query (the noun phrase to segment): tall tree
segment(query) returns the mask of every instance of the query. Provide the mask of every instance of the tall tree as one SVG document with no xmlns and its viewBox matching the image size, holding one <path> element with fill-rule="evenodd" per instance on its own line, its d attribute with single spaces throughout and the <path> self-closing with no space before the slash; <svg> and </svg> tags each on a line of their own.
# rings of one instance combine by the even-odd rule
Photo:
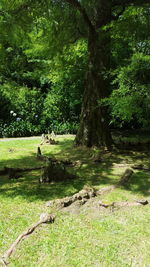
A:
<svg viewBox="0 0 150 267">
<path fill-rule="evenodd" d="M 83 4 L 77 0 L 65 0 L 71 5 L 79 11 L 88 29 L 87 33 L 89 62 L 88 67 L 86 82 L 86 87 L 85 89 L 81 116 L 80 127 L 76 137 L 76 144 L 83 144 L 89 146 L 95 145 L 98 146 L 105 146 L 110 149 L 112 145 L 112 140 L 109 128 L 109 121 L 106 108 L 99 101 L 108 96 L 109 92 L 109 81 L 110 59 L 111 54 L 110 37 L 110 31 L 106 26 L 110 24 L 112 20 L 117 20 L 123 13 L 125 9 L 128 5 L 140 5 L 144 3 L 148 3 L 148 1 L 144 1 L 132 0 L 107 0 L 92 1 L 93 3 L 92 12 L 89 12 L 88 4 L 84 6 L 84 1 Z"/>
<path fill-rule="evenodd" d="M 16 0 L 16 6 L 11 7 L 11 14 L 23 18 L 28 15 L 29 19 L 34 21 L 34 25 L 43 24 L 43 38 L 45 41 L 45 36 L 44 34 L 46 30 L 50 36 L 49 41 L 49 45 L 55 49 L 58 43 L 65 44 L 65 45 L 71 41 L 75 41 L 80 38 L 86 38 L 87 42 L 88 56 L 88 65 L 85 84 L 85 90 L 83 100 L 80 125 L 76 138 L 76 143 L 79 144 L 89 146 L 105 146 L 111 150 L 112 144 L 112 140 L 109 125 L 109 120 L 106 107 L 102 104 L 102 100 L 109 95 L 109 86 L 110 82 L 109 77 L 111 54 L 111 45 L 110 30 L 109 26 L 113 20 L 117 20 L 123 13 L 127 6 L 149 4 L 149 0 L 81 0 L 44 0 L 36 1 L 26 0 L 18 1 Z"/>
</svg>

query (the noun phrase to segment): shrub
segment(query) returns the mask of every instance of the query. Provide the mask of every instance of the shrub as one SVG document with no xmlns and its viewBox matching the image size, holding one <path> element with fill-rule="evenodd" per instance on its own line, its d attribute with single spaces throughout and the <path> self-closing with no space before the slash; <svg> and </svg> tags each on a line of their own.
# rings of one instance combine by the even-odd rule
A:
<svg viewBox="0 0 150 267">
<path fill-rule="evenodd" d="M 54 122 L 48 127 L 48 131 L 50 132 L 53 131 L 57 134 L 75 134 L 77 133 L 78 125 L 77 123 L 71 122 L 58 123 L 56 120 L 55 122 Z"/>
<path fill-rule="evenodd" d="M 116 88 L 112 93 L 108 101 L 109 105 L 110 105 L 111 109 L 112 120 L 113 124 L 121 127 L 126 123 L 131 123 L 133 127 L 133 125 L 137 125 L 145 127 L 149 127 L 150 125 L 150 85 L 149 87 L 150 81 L 149 75 L 150 65 L 150 56 L 146 56 L 140 53 L 139 53 L 132 56 L 130 64 L 119 69 L 117 77 L 113 83 Z"/>
<path fill-rule="evenodd" d="M 23 121 L 23 120 L 21 121 L 16 121 L 12 122 L 8 125 L 6 124 L 0 125 L 0 136 L 3 137 L 13 137 L 30 136 L 39 134 L 41 130 L 39 126 L 34 125 L 27 121 Z"/>
</svg>

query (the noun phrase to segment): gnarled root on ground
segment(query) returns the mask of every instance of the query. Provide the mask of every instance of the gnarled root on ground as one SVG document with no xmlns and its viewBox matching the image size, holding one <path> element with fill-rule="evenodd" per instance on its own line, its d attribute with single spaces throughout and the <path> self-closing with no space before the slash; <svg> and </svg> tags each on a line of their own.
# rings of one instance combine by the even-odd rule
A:
<svg viewBox="0 0 150 267">
<path fill-rule="evenodd" d="M 86 203 L 89 199 L 105 194 L 106 194 L 114 190 L 120 186 L 128 184 L 133 173 L 134 173 L 132 169 L 126 169 L 119 181 L 116 185 L 113 185 L 102 188 L 98 190 L 97 190 L 92 187 L 85 186 L 82 190 L 72 196 L 54 200 L 50 201 L 49 200 L 46 204 L 47 207 L 54 207 L 57 209 L 61 209 L 65 207 L 67 207 L 74 203 L 74 202 L 79 201 L 81 205 Z"/>
<path fill-rule="evenodd" d="M 65 198 L 53 200 L 46 203 L 47 208 L 48 207 L 52 207 L 54 206 L 58 209 L 62 209 L 62 208 L 70 206 L 71 204 L 77 201 L 80 201 L 81 204 L 84 204 L 89 199 L 96 196 L 96 190 L 93 188 L 89 187 L 85 188 L 87 187 L 83 188 L 82 190 L 70 197 L 65 197 Z"/>
<path fill-rule="evenodd" d="M 36 223 L 21 234 L 17 237 L 17 238 L 12 244 L 10 247 L 3 255 L 0 259 L 0 262 L 5 266 L 9 265 L 8 264 L 8 259 L 15 250 L 17 245 L 18 245 L 19 242 L 27 236 L 33 233 L 33 232 L 40 224 L 45 223 L 54 223 L 55 219 L 55 216 L 53 214 L 43 213 L 40 216 L 40 220 Z"/>
<path fill-rule="evenodd" d="M 113 202 L 109 204 L 105 203 L 101 202 L 103 201 L 99 201 L 99 204 L 98 202 L 99 206 L 101 206 L 106 208 L 111 207 L 124 207 L 129 206 L 127 207 L 134 206 L 146 205 L 150 203 L 146 200 L 136 200 L 138 201 L 134 201 L 130 202 L 129 201 L 117 202 Z"/>
</svg>

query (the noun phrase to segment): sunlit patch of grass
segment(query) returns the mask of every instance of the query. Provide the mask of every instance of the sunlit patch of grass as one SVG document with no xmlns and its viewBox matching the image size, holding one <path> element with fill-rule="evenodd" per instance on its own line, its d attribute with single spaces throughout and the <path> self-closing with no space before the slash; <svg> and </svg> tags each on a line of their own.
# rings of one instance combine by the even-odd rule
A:
<svg viewBox="0 0 150 267">
<path fill-rule="evenodd" d="M 19 244 L 17 249 L 10 259 L 10 266 L 42 266 L 40 267 L 57 266 L 65 267 L 75 266 L 116 267 L 135 266 L 150 267 L 150 229 L 149 224 L 150 218 L 149 205 L 138 207 L 129 207 L 119 208 L 114 210 L 102 208 L 97 215 L 92 217 L 89 212 L 83 205 L 84 212 L 78 215 L 58 213 L 56 219 L 55 223 L 51 225 L 43 224 L 30 236 Z M 116 184 L 126 167 L 120 167 L 120 163 L 124 162 L 135 163 L 135 158 L 130 155 L 115 154 L 110 156 L 101 163 L 94 163 L 91 156 L 95 149 L 81 148 L 75 148 L 73 145 L 73 136 L 60 136 L 58 145 L 44 145 L 40 147 L 44 155 L 53 155 L 58 159 L 63 159 L 80 160 L 82 163 L 80 167 L 76 166 L 69 171 L 77 173 L 77 179 L 53 184 L 39 184 L 38 180 L 42 171 L 35 171 L 24 173 L 22 177 L 17 180 L 8 180 L 7 176 L 0 176 L 0 250 L 2 254 L 17 237 L 20 233 L 39 220 L 39 215 L 45 211 L 51 212 L 51 210 L 45 206 L 45 202 L 49 200 L 72 195 L 82 189 L 85 183 L 98 188 Z M 40 142 L 39 138 L 34 140 L 20 140 L 0 142 L 1 157 L 0 168 L 5 166 L 16 167 L 27 167 L 43 165 L 44 163 L 37 160 L 36 155 L 37 147 Z M 103 201 L 109 203 L 116 201 L 132 201 L 145 198 L 150 200 L 149 190 L 150 184 L 150 177 L 149 172 L 136 171 L 132 177 L 130 185 L 127 187 L 118 188 L 110 193 L 99 198 Z M 141 161 L 147 164 L 149 160 L 145 158 Z"/>
</svg>

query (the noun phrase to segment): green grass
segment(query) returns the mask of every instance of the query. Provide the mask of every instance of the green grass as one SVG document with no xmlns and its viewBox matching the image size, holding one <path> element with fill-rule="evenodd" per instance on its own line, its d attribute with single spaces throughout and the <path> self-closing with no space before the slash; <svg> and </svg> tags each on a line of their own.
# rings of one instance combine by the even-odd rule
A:
<svg viewBox="0 0 150 267">
<path fill-rule="evenodd" d="M 102 208 L 96 211 L 93 207 L 86 208 L 83 206 L 81 214 L 58 213 L 54 224 L 50 225 L 44 224 L 37 228 L 34 233 L 19 244 L 15 252 L 10 259 L 10 266 L 36 266 L 47 267 L 52 266 L 69 267 L 73 266 L 84 267 L 118 267 L 131 266 L 150 267 L 150 205 L 147 206 L 119 208 L 113 212 L 109 209 Z M 40 171 L 35 171 L 26 173 L 18 180 L 8 180 L 7 176 L 0 176 L 0 254 L 3 254 L 20 233 L 39 220 L 39 215 L 46 211 L 51 212 L 50 208 L 45 207 L 45 202 L 51 199 L 60 198 L 71 195 L 82 189 L 84 185 L 88 184 L 99 188 L 114 184 L 118 181 L 125 168 L 118 165 L 123 162 L 130 163 L 142 163 L 150 164 L 149 158 L 144 157 L 140 158 L 140 154 L 134 152 L 126 155 L 119 153 L 107 156 L 103 163 L 95 164 L 91 159 L 92 153 L 95 153 L 95 149 L 79 148 L 73 147 L 73 136 L 59 137 L 59 145 L 51 146 L 46 145 L 41 147 L 42 153 L 46 155 L 54 155 L 59 159 L 81 160 L 83 164 L 70 170 L 78 175 L 77 180 L 51 184 L 39 184 L 38 179 L 40 175 Z M 36 151 L 39 143 L 39 139 L 33 140 L 12 140 L 5 142 L 0 142 L 0 169 L 5 166 L 16 167 L 27 167 L 43 165 L 44 164 L 36 160 Z M 144 198 L 150 200 L 149 190 L 150 186 L 150 172 L 137 171 L 134 174 L 130 185 L 126 188 L 119 188 L 108 194 L 103 196 L 101 200 L 108 202 L 140 199 Z M 13 149 L 12 153 L 9 149 Z"/>
</svg>

